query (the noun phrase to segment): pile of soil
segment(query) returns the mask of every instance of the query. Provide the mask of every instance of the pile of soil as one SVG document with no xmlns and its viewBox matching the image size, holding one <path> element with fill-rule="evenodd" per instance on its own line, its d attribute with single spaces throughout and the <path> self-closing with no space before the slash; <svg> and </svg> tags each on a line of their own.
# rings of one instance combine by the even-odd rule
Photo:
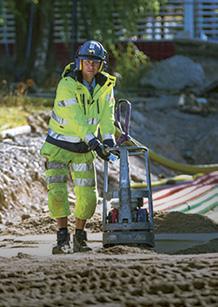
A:
<svg viewBox="0 0 218 307">
<path fill-rule="evenodd" d="M 48 212 L 42 212 L 37 214 L 37 216 L 34 215 L 32 216 L 26 214 L 21 216 L 21 221 L 17 223 L 9 222 L 5 224 L 0 231 L 1 235 L 18 235 L 20 236 L 30 234 L 34 235 L 39 234 L 52 234 L 56 233 L 57 229 L 56 222 L 55 220 L 50 218 Z M 102 231 L 101 214 L 96 212 L 95 215 L 87 222 L 86 227 L 89 231 L 93 233 Z M 74 232 L 75 226 L 75 218 L 70 215 L 68 224 L 70 233 Z"/>
<path fill-rule="evenodd" d="M 218 232 L 218 224 L 213 221 L 209 218 L 205 216 L 197 214 L 186 214 L 179 212 L 162 212 L 160 211 L 155 213 L 154 217 L 155 231 L 157 233 L 203 233 Z"/>
<path fill-rule="evenodd" d="M 42 145 L 44 138 L 36 134 L 30 135 L 32 136 L 24 135 L 6 139 L 0 142 L 0 168 L 1 172 L 0 181 L 0 223 L 13 222 L 19 221 L 21 215 L 31 213 L 37 215 L 37 213 L 46 202 L 46 197 L 47 193 L 46 188 L 46 184 L 43 177 L 44 167 L 44 162 L 39 153 L 40 148 Z"/>
<path fill-rule="evenodd" d="M 197 214 L 186 214 L 178 212 L 156 212 L 154 215 L 154 223 L 155 227 L 154 229 L 155 233 L 203 233 L 218 232 L 218 224 L 213 221 L 208 217 Z M 22 221 L 18 223 L 11 222 L 7 224 L 4 230 L 2 230 L 2 234 L 12 234 L 16 235 L 33 234 L 43 234 L 54 233 L 56 230 L 56 222 L 48 216 L 48 212 L 41 212 L 38 216 L 22 215 Z M 87 222 L 86 227 L 89 231 L 93 233 L 102 231 L 102 217 L 100 211 L 103 204 L 99 204 L 97 211 L 91 219 Z M 72 215 L 69 218 L 69 228 L 72 233 L 74 231 L 75 223 L 75 219 Z"/>
</svg>

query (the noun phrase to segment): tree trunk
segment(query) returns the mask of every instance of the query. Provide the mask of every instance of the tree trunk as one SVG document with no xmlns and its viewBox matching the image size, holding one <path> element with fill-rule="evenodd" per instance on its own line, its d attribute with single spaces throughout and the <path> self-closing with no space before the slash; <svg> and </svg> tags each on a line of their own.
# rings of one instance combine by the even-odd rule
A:
<svg viewBox="0 0 218 307">
<path fill-rule="evenodd" d="M 27 40 L 28 18 L 29 14 L 30 4 L 25 1 L 16 1 L 14 4 L 15 21 L 16 27 L 16 41 L 15 52 L 16 56 L 15 61 L 15 77 L 16 81 L 19 81 L 23 79 L 25 75 L 26 71 L 25 62 L 26 40 Z"/>
<path fill-rule="evenodd" d="M 16 49 L 15 72 L 17 81 L 23 80 L 27 78 L 33 78 L 39 83 L 43 81 L 43 78 L 46 71 L 46 63 L 50 60 L 49 53 L 51 54 L 51 44 L 53 36 L 53 0 L 39 1 L 38 4 L 24 0 L 16 1 L 15 0 L 13 9 L 15 14 L 16 32 Z"/>
<path fill-rule="evenodd" d="M 32 59 L 30 63 L 30 71 L 33 71 L 32 77 L 36 79 L 39 83 L 43 82 L 46 76 L 46 73 L 48 69 L 47 63 L 51 62 L 52 52 L 51 47 L 52 49 L 53 29 L 53 0 L 47 0 L 45 1 L 40 1 L 38 7 L 37 14 L 34 22 L 33 41 Z"/>
</svg>

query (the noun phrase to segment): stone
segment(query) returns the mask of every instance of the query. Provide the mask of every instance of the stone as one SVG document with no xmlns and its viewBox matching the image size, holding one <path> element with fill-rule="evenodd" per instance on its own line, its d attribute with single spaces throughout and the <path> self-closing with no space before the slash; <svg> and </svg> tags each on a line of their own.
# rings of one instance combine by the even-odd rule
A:
<svg viewBox="0 0 218 307">
<path fill-rule="evenodd" d="M 187 57 L 179 55 L 177 55 L 168 59 L 160 61 L 160 62 L 153 64 L 152 68 L 141 78 L 140 83 L 141 87 L 151 87 L 155 89 L 160 91 L 165 92 L 179 93 L 187 87 L 198 93 L 204 87 L 205 81 L 205 74 L 201 64 L 196 63 L 191 59 Z"/>
</svg>

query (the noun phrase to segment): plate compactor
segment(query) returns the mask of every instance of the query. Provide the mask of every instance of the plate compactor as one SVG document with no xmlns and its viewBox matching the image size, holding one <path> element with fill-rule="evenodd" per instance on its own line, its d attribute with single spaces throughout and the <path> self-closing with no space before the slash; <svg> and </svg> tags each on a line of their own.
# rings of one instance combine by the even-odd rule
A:
<svg viewBox="0 0 218 307">
<path fill-rule="evenodd" d="M 149 151 L 147 147 L 134 145 L 128 146 L 125 145 L 125 141 L 132 139 L 129 135 L 129 124 L 131 108 L 129 101 L 123 99 L 118 102 L 118 109 L 116 113 L 117 125 L 121 133 L 120 141 L 117 142 L 119 146 L 115 148 L 119 153 L 120 160 L 119 163 L 119 186 L 118 191 L 110 191 L 108 174 L 110 162 L 104 161 L 104 182 L 103 205 L 103 246 L 108 247 L 116 245 L 122 245 L 146 247 L 154 247 L 153 216 L 153 209 L 151 183 L 149 160 Z M 146 185 L 140 185 L 143 187 L 137 188 L 131 187 L 130 176 L 130 169 L 129 164 L 130 156 L 141 156 L 143 159 Z M 122 103 L 126 103 L 127 109 L 125 120 L 125 129 L 123 130 L 120 123 L 120 108 Z M 146 197 L 147 199 L 147 206 L 144 205 Z"/>
<path fill-rule="evenodd" d="M 119 187 L 118 191 L 110 191 L 108 181 L 109 162 L 105 161 L 104 166 L 104 183 L 103 206 L 103 246 L 108 247 L 116 245 L 122 245 L 146 247 L 148 246 L 153 247 L 154 245 L 153 220 L 153 211 L 152 196 L 150 175 L 148 151 L 145 147 L 133 146 L 125 146 L 121 145 L 119 148 L 120 158 L 119 162 L 120 166 Z M 145 166 L 146 188 L 137 188 L 131 187 L 130 179 L 129 156 L 137 156 L 137 154 L 144 157 Z M 148 201 L 148 206 L 144 207 L 144 200 L 146 197 Z"/>
</svg>

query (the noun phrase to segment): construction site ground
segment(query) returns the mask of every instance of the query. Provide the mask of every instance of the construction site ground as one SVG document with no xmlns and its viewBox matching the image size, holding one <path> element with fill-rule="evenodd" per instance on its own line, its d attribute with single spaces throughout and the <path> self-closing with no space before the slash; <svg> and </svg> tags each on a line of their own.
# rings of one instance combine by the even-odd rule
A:
<svg viewBox="0 0 218 307">
<path fill-rule="evenodd" d="M 16 226 L 12 225 L 1 229 L 2 233 L 0 241 L 0 276 L 1 280 L 0 291 L 0 306 L 111 306 L 182 306 L 217 306 L 218 298 L 218 250 L 217 211 L 215 209 L 214 220 L 195 214 L 192 227 L 189 223 L 191 216 L 175 212 L 156 215 L 157 230 L 155 234 L 155 249 L 124 246 L 115 246 L 105 249 L 102 245 L 102 233 L 99 226 L 100 218 L 99 212 L 89 225 L 88 232 L 89 245 L 94 249 L 87 253 L 77 253 L 66 255 L 52 255 L 51 251 L 56 239 L 53 229 L 53 223 L 47 228 L 48 219 L 41 219 L 41 225 L 36 218 L 28 218 Z M 191 228 L 195 229 L 193 233 L 188 232 Z M 189 226 L 186 227 L 185 220 Z"/>
<path fill-rule="evenodd" d="M 180 307 L 207 306 L 218 307 L 218 209 L 208 212 L 205 216 L 195 215 L 195 219 L 189 214 L 175 213 L 161 213 L 155 217 L 155 249 L 147 249 L 125 246 L 116 246 L 106 249 L 102 249 L 101 214 L 100 209 L 87 226 L 89 243 L 94 250 L 86 254 L 52 255 L 51 251 L 56 239 L 56 223 L 48 217 L 46 184 L 43 178 L 44 164 L 39 154 L 39 150 L 45 138 L 45 132 L 38 134 L 34 132 L 23 136 L 11 137 L 2 141 L 0 145 L 1 154 L 0 159 L 2 173 L 0 179 L 1 210 L 0 219 L 0 307 L 59 306 L 159 306 Z M 178 108 L 178 97 L 157 97 L 140 100 L 137 97 L 132 119 L 131 134 L 141 142 L 165 156 L 178 162 L 194 164 L 217 163 L 217 110 L 206 115 L 199 115 L 181 112 Z M 156 179 L 176 175 L 172 172 L 152 163 L 152 179 Z M 140 162 L 134 164 L 135 171 L 131 179 L 140 182 L 141 178 Z M 102 190 L 103 181 L 101 161 L 97 160 L 99 190 Z M 116 184 L 119 177 L 117 169 L 112 168 L 111 183 Z M 70 188 L 69 200 L 73 211 L 75 198 Z M 69 225 L 71 235 L 74 230 L 73 217 Z"/>
<path fill-rule="evenodd" d="M 6 246 L 0 248 L 1 252 L 0 257 L 1 265 L 0 306 L 102 306 L 191 306 L 217 306 L 218 298 L 218 253 L 189 254 L 173 255 L 158 253 L 150 249 L 140 249 L 135 247 L 117 246 L 106 249 L 102 249 L 99 235 L 89 234 L 91 239 L 90 246 L 94 248 L 92 252 L 51 256 L 51 248 L 55 238 L 54 235 L 49 235 L 14 237 L 8 236 L 0 242 Z"/>
</svg>

